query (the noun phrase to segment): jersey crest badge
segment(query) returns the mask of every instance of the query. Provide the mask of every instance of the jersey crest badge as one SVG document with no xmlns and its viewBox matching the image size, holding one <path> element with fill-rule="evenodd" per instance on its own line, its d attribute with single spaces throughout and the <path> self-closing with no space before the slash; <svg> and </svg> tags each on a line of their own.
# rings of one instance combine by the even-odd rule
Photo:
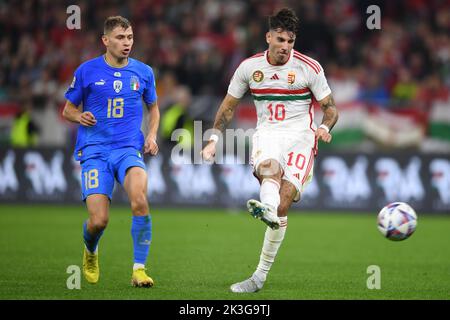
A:
<svg viewBox="0 0 450 320">
<path fill-rule="evenodd" d="M 264 79 L 264 75 L 262 71 L 258 70 L 256 70 L 255 72 L 254 70 L 252 77 L 255 82 L 260 82 Z"/>
<path fill-rule="evenodd" d="M 121 91 L 122 87 L 122 81 L 118 80 L 115 80 L 113 83 L 113 87 L 116 93 L 119 93 Z"/>
<path fill-rule="evenodd" d="M 288 74 L 288 78 L 287 80 L 288 84 L 292 85 L 295 81 L 295 77 L 296 77 L 294 72 L 292 71 L 291 70 Z"/>
<path fill-rule="evenodd" d="M 139 80 L 136 76 L 132 76 L 130 79 L 130 86 L 131 90 L 135 91 L 139 90 L 140 86 Z"/>
</svg>

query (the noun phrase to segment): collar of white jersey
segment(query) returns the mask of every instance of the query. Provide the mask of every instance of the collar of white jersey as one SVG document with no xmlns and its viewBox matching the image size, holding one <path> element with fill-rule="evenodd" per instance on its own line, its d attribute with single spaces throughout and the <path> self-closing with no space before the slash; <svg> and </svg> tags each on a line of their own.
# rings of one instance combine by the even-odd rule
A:
<svg viewBox="0 0 450 320">
<path fill-rule="evenodd" d="M 292 57 L 294 53 L 294 49 L 292 49 L 288 60 L 283 64 L 279 65 L 275 65 L 270 63 L 269 58 L 269 50 L 266 50 L 264 53 L 266 60 L 267 61 L 269 65 L 274 66 L 282 66 L 286 65 L 290 60 L 291 62 Z"/>
</svg>

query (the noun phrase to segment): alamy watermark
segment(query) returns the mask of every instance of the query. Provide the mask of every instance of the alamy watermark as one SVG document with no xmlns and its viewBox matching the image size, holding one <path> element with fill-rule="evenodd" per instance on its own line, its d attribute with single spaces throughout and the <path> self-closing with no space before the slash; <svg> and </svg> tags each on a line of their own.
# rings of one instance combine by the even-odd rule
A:
<svg viewBox="0 0 450 320">
<path fill-rule="evenodd" d="M 366 13 L 371 15 L 366 19 L 366 25 L 369 30 L 373 30 L 375 29 L 380 30 L 381 28 L 381 10 L 379 6 L 377 5 L 371 5 L 367 7 L 366 12 Z"/>
<path fill-rule="evenodd" d="M 71 290 L 75 289 L 80 290 L 81 288 L 81 271 L 79 266 L 75 265 L 71 265 L 67 267 L 66 272 L 66 273 L 71 275 L 66 279 L 66 285 L 67 289 Z"/>
<path fill-rule="evenodd" d="M 66 20 L 66 27 L 71 30 L 75 29 L 80 30 L 81 28 L 81 8 L 77 5 L 71 5 L 66 8 L 66 13 L 69 15 Z M 381 8 L 377 5 L 371 5 L 366 8 L 366 13 L 371 15 L 366 19 L 366 27 L 370 30 L 375 30 L 373 29 L 381 30 Z"/>
<path fill-rule="evenodd" d="M 366 281 L 367 288 L 371 290 L 376 289 L 378 290 L 381 289 L 381 270 L 379 266 L 377 265 L 371 265 L 367 267 L 367 272 L 370 276 L 367 279 L 367 283 Z"/>
<path fill-rule="evenodd" d="M 67 7 L 66 12 L 69 15 L 66 20 L 66 27 L 71 30 L 75 29 L 80 30 L 81 28 L 81 10 L 79 6 L 77 5 L 71 5 Z"/>
<path fill-rule="evenodd" d="M 257 129 L 251 128 L 246 130 L 242 129 L 226 129 L 224 134 L 216 129 L 209 129 L 203 132 L 202 121 L 194 121 L 194 129 L 193 133 L 185 129 L 177 129 L 172 132 L 171 141 L 178 142 L 173 148 L 171 152 L 171 158 L 174 164 L 201 164 L 208 163 L 225 164 L 225 155 L 230 154 L 236 154 L 236 164 L 246 164 L 248 146 Z M 219 138 L 216 145 L 216 153 L 213 161 L 208 162 L 203 159 L 201 152 L 204 146 L 204 142 L 208 142 L 210 138 L 215 133 Z M 182 141 L 193 141 L 193 143 L 186 144 Z"/>
</svg>

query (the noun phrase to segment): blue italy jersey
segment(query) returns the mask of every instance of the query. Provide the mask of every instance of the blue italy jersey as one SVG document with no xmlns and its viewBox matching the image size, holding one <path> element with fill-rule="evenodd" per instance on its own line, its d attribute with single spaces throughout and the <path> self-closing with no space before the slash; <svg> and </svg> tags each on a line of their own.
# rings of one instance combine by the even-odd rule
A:
<svg viewBox="0 0 450 320">
<path fill-rule="evenodd" d="M 65 95 L 66 99 L 77 106 L 82 103 L 84 111 L 89 111 L 95 116 L 97 123 L 92 127 L 79 126 L 76 145 L 74 155 L 76 160 L 84 160 L 96 155 L 109 152 L 118 148 L 133 147 L 138 150 L 143 150 L 144 139 L 141 129 L 143 110 L 142 99 L 147 105 L 155 103 L 157 99 L 154 75 L 150 66 L 129 57 L 127 66 L 120 68 L 112 67 L 106 63 L 103 55 L 83 63 L 75 72 L 73 81 Z"/>
</svg>

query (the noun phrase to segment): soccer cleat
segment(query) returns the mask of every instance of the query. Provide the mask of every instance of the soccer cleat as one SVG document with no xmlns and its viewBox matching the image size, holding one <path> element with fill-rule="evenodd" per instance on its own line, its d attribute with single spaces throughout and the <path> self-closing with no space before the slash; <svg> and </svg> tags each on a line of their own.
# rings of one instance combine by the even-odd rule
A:
<svg viewBox="0 0 450 320">
<path fill-rule="evenodd" d="M 244 280 L 244 281 L 233 284 L 230 288 L 231 292 L 236 293 L 253 293 L 258 291 L 263 288 L 264 282 L 260 281 L 253 276 L 248 279 Z"/>
<path fill-rule="evenodd" d="M 131 282 L 134 287 L 151 287 L 155 284 L 154 283 L 153 279 L 147 275 L 145 271 L 147 269 L 143 268 L 139 268 L 139 269 L 134 270 L 132 276 L 132 280 Z"/>
<path fill-rule="evenodd" d="M 83 273 L 87 281 L 92 284 L 96 284 L 98 282 L 99 276 L 100 270 L 99 272 L 98 253 L 90 253 L 85 246 L 84 250 L 83 259 Z"/>
<path fill-rule="evenodd" d="M 247 207 L 250 213 L 253 217 L 261 220 L 262 221 L 272 229 L 275 230 L 279 229 L 280 225 L 280 221 L 279 217 L 275 214 L 273 213 L 273 209 L 270 207 L 256 200 L 252 199 L 247 201 Z"/>
</svg>

